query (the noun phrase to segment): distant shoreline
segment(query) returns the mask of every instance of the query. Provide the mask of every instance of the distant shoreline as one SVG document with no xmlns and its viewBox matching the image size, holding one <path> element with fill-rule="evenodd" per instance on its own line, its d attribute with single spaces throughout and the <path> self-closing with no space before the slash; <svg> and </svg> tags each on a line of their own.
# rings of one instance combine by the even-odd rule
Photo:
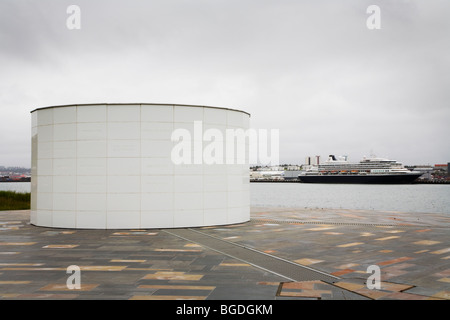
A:
<svg viewBox="0 0 450 320">
<path fill-rule="evenodd" d="M 296 179 L 280 180 L 282 179 L 250 179 L 251 184 L 252 183 L 302 183 L 302 182 Z M 450 184 L 450 180 L 417 180 L 419 181 L 415 181 L 411 184 Z M 20 180 L 0 180 L 0 184 L 2 182 L 8 183 L 19 182 L 31 182 L 31 178 L 23 178 Z"/>
<path fill-rule="evenodd" d="M 286 180 L 276 179 L 259 179 L 261 180 L 255 179 L 250 179 L 251 184 L 252 183 L 304 183 L 296 179 L 290 179 Z M 450 184 L 450 180 L 417 180 L 410 184 Z"/>
</svg>

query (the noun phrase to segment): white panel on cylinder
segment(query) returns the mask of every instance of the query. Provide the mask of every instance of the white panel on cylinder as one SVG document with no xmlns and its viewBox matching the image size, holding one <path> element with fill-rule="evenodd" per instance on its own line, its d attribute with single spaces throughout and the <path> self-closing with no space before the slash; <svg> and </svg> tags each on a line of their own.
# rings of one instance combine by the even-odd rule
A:
<svg viewBox="0 0 450 320">
<path fill-rule="evenodd" d="M 31 223 L 38 226 L 69 228 L 108 229 L 161 228 L 188 227 L 241 223 L 250 220 L 248 165 L 248 150 L 243 154 L 235 146 L 233 155 L 226 154 L 226 130 L 249 130 L 249 114 L 239 110 L 204 106 L 161 104 L 90 104 L 86 105 L 68 105 L 39 108 L 32 111 L 32 152 Z M 246 149 L 249 141 L 245 141 Z"/>
</svg>

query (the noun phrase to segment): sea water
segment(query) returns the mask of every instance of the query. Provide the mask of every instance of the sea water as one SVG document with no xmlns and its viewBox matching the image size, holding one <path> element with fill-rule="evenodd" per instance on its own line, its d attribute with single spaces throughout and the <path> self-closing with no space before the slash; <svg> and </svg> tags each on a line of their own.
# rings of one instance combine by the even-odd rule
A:
<svg viewBox="0 0 450 320">
<path fill-rule="evenodd" d="M 442 213 L 450 214 L 450 185 L 446 184 L 401 184 L 397 185 L 345 184 L 318 184 L 296 183 L 259 183 L 250 183 L 251 206 L 276 207 L 319 208 L 342 209 L 354 209 L 411 212 Z"/>
<path fill-rule="evenodd" d="M 354 209 L 411 212 L 440 213 L 450 214 L 450 184 L 402 184 L 398 185 L 342 184 L 317 184 L 295 183 L 260 183 L 250 183 L 250 206 L 267 207 L 325 208 L 336 209 Z M 0 190 L 10 190 L 20 192 L 31 192 L 31 182 L 9 182 L 0 184 Z"/>
</svg>

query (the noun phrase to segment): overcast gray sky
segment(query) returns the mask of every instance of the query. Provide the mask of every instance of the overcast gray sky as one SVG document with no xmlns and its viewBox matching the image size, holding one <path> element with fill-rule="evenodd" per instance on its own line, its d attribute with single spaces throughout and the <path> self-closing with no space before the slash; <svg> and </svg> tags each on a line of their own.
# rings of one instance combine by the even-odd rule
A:
<svg viewBox="0 0 450 320">
<path fill-rule="evenodd" d="M 31 167 L 31 109 L 58 104 L 134 102 L 194 104 L 241 109 L 251 113 L 251 128 L 280 129 L 280 163 L 303 163 L 305 156 L 336 154 L 345 154 L 355 161 L 370 153 L 395 159 L 407 164 L 430 164 L 450 162 L 450 18 L 450 1 L 362 0 L 311 0 L 154 0 L 149 1 L 63 0 L 0 0 L 0 165 Z M 66 28 L 67 6 L 77 4 L 81 10 L 79 31 Z M 369 5 L 380 6 L 381 29 L 370 30 L 365 23 L 371 14 L 365 12 Z"/>
</svg>

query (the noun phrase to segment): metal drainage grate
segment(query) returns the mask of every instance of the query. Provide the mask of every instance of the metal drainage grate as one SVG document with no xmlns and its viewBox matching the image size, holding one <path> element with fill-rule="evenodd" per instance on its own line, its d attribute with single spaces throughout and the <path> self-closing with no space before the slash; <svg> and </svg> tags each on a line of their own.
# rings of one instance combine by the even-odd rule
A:
<svg viewBox="0 0 450 320">
<path fill-rule="evenodd" d="M 374 227 L 394 227 L 398 228 L 417 227 L 412 225 L 404 225 L 384 224 L 379 224 L 373 223 L 375 224 L 359 223 L 346 222 L 320 221 L 312 221 L 290 220 L 275 220 L 255 219 L 251 219 L 249 223 L 264 223 L 287 224 L 323 224 L 328 225 L 351 226 Z"/>
<path fill-rule="evenodd" d="M 323 272 L 304 266 L 295 263 L 260 251 L 214 237 L 193 229 L 172 229 L 163 231 L 167 233 L 201 245 L 218 252 L 280 276 L 292 281 L 301 281 L 320 280 L 332 283 L 340 279 L 339 278 Z"/>
</svg>

